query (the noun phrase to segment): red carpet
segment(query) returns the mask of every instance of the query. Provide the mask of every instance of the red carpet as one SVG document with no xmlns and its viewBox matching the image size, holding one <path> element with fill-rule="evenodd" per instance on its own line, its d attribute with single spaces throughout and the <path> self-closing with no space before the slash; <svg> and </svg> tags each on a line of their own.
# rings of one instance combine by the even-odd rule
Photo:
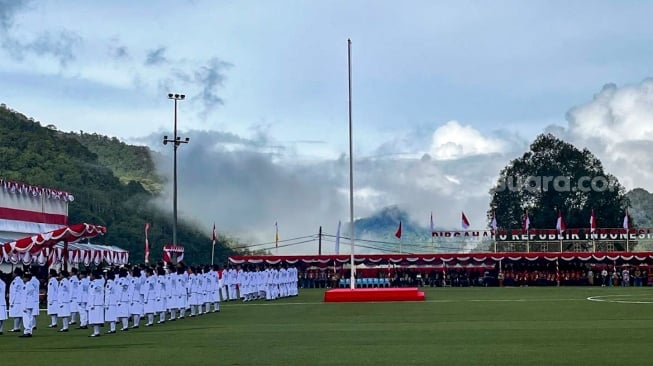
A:
<svg viewBox="0 0 653 366">
<path fill-rule="evenodd" d="M 345 288 L 341 289 L 334 289 L 326 291 L 324 297 L 324 302 L 370 302 L 393 301 L 424 301 L 425 297 L 424 292 L 418 291 L 418 288 L 358 288 L 354 289 Z"/>
</svg>

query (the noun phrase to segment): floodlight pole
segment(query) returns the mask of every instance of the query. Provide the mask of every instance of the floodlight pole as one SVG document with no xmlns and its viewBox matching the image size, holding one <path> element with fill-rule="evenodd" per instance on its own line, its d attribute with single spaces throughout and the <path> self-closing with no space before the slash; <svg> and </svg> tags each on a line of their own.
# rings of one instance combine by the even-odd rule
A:
<svg viewBox="0 0 653 366">
<path fill-rule="evenodd" d="M 349 150 L 350 160 L 349 164 L 350 186 L 350 241 L 351 245 L 350 254 L 351 267 L 350 274 L 350 288 L 355 290 L 355 263 L 354 250 L 355 246 L 354 231 L 353 185 L 353 165 L 352 120 L 352 90 L 351 67 L 351 40 L 348 39 L 348 105 L 349 127 Z"/>
<path fill-rule="evenodd" d="M 180 144 L 189 142 L 189 137 L 182 140 L 177 134 L 177 102 L 185 99 L 185 94 L 169 93 L 167 98 L 174 100 L 174 120 L 173 139 L 168 139 L 168 137 L 164 135 L 163 144 L 165 145 L 169 142 L 173 144 L 173 225 L 172 230 L 173 232 L 172 245 L 177 245 L 177 150 Z"/>
</svg>

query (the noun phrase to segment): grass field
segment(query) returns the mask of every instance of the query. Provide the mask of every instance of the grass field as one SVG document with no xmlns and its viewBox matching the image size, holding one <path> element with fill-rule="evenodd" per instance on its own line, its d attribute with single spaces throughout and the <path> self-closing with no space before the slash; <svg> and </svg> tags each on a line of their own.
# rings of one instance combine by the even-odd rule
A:
<svg viewBox="0 0 653 366">
<path fill-rule="evenodd" d="M 138 330 L 88 339 L 89 330 L 73 330 L 66 335 L 46 327 L 48 319 L 43 315 L 33 338 L 22 339 L 7 331 L 11 326 L 6 322 L 4 335 L 0 337 L 0 359 L 3 365 L 119 365 L 450 365 L 653 365 L 653 288 L 534 288 L 466 288 L 426 289 L 426 303 L 371 303 L 327 304 L 322 302 L 323 290 L 303 290 L 299 297 L 275 302 L 223 303 L 221 312 Z M 605 295 L 594 302 L 586 298 Z"/>
</svg>

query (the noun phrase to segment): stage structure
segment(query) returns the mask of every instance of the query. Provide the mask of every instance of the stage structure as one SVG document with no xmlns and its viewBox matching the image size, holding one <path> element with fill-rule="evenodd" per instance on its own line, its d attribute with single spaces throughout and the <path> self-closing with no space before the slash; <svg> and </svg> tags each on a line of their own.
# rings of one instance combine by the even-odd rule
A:
<svg viewBox="0 0 653 366">
<path fill-rule="evenodd" d="M 64 267 L 70 264 L 108 262 L 113 264 L 126 263 L 128 259 L 128 252 L 119 248 L 87 244 L 71 245 L 85 239 L 89 239 L 106 233 L 106 227 L 84 223 L 68 225 L 68 204 L 74 200 L 73 195 L 64 191 L 28 185 L 4 180 L 0 180 L 0 244 L 0 264 L 49 265 L 63 263 Z"/>
</svg>

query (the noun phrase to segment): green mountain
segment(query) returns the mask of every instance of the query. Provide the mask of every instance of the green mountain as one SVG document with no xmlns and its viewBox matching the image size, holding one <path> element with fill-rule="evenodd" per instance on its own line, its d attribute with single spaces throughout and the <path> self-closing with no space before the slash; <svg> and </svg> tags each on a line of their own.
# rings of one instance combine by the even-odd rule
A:
<svg viewBox="0 0 653 366">
<path fill-rule="evenodd" d="M 356 239 L 360 240 L 356 243 L 364 252 L 413 253 L 426 253 L 435 251 L 439 252 L 462 251 L 465 244 L 461 241 L 456 243 L 435 240 L 433 244 L 428 221 L 421 225 L 412 220 L 407 213 L 396 206 L 388 206 L 370 216 L 358 219 L 354 221 Z M 397 232 L 400 220 L 402 225 L 401 240 L 395 236 Z M 437 226 L 435 230 L 441 230 Z"/>
<path fill-rule="evenodd" d="M 69 223 L 84 222 L 106 226 L 109 232 L 104 236 L 93 239 L 94 243 L 119 246 L 130 251 L 131 262 L 141 262 L 144 257 L 144 224 L 148 221 L 151 225 L 149 236 L 151 251 L 150 261 L 157 261 L 162 257 L 161 247 L 172 240 L 172 216 L 156 208 L 152 202 L 161 183 L 154 170 L 154 166 L 147 148 L 126 145 L 118 140 L 92 134 L 62 133 L 53 126 L 44 127 L 38 122 L 3 106 L 0 109 L 0 177 L 9 180 L 67 191 L 73 194 L 75 200 L 69 206 Z M 185 262 L 197 264 L 210 262 L 211 245 L 209 230 L 199 230 L 179 217 L 178 242 L 186 248 Z M 216 262 L 223 263 L 231 252 L 228 239 L 220 237 L 216 246 Z"/>
<path fill-rule="evenodd" d="M 86 133 L 81 130 L 79 134 L 73 133 L 67 133 L 68 136 L 75 139 L 90 150 L 93 153 L 97 155 L 99 163 L 111 169 L 114 174 L 118 177 L 123 184 L 127 184 L 131 181 L 139 182 L 146 190 L 155 194 L 161 192 L 161 178 L 156 175 L 156 170 L 155 165 L 151 157 L 152 152 L 147 146 L 139 146 L 129 145 L 114 137 L 112 138 L 94 133 Z"/>
</svg>

